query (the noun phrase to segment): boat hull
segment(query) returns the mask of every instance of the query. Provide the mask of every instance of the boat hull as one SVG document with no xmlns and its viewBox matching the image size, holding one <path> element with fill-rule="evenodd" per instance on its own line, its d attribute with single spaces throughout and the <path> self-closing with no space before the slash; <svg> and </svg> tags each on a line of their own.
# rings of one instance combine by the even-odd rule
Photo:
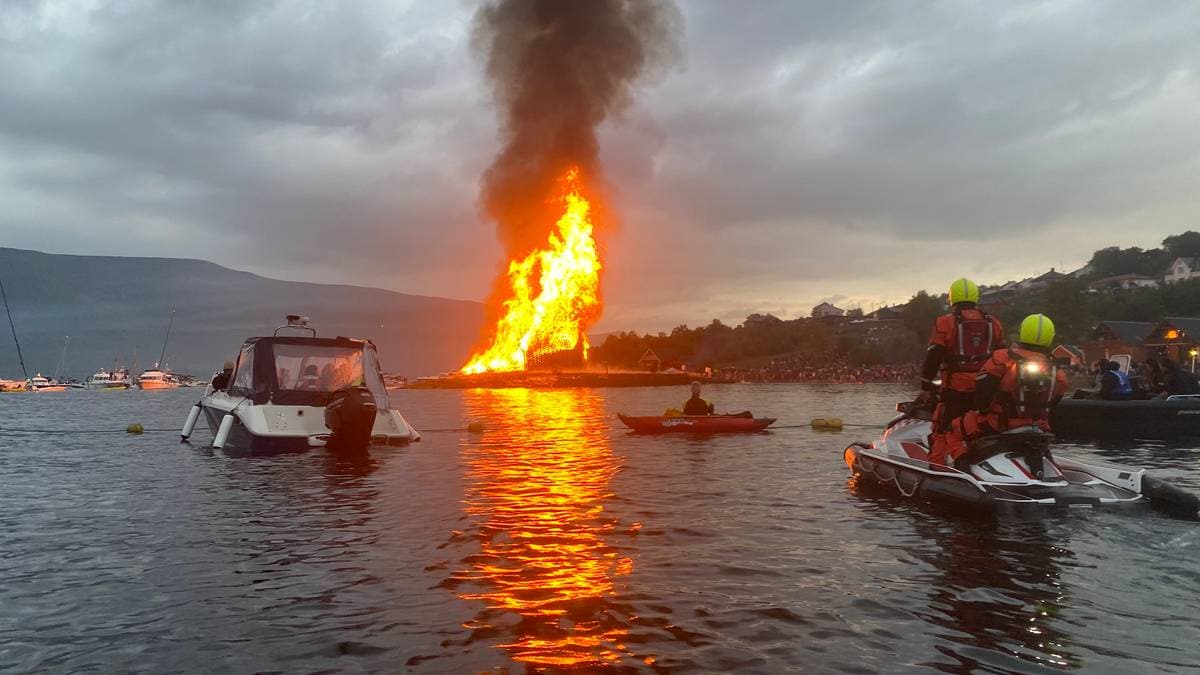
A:
<svg viewBox="0 0 1200 675">
<path fill-rule="evenodd" d="M 226 451 L 260 454 L 293 452 L 325 447 L 330 432 L 324 423 L 324 408 L 307 406 L 239 405 L 240 399 L 220 395 L 207 397 L 200 403 L 204 419 L 214 438 L 225 415 L 234 414 L 236 419 L 222 449 Z M 397 410 L 379 411 L 372 433 L 372 446 L 402 446 L 420 440 L 420 436 L 404 419 Z"/>
<path fill-rule="evenodd" d="M 140 390 L 153 390 L 174 389 L 179 388 L 180 384 L 172 382 L 150 381 L 140 382 L 137 385 Z"/>
<path fill-rule="evenodd" d="M 865 444 L 854 444 L 844 450 L 844 459 L 857 481 L 892 490 L 901 497 L 921 501 L 935 501 L 972 509 L 1009 511 L 1125 506 L 1150 503 L 1139 492 L 1095 480 L 1079 471 L 1061 467 L 1069 479 L 1049 482 L 1044 484 L 1010 485 L 981 484 L 966 473 L 920 460 L 900 458 L 883 453 Z"/>
<path fill-rule="evenodd" d="M 764 431 L 777 420 L 773 418 L 760 418 L 725 416 L 678 416 L 670 417 L 656 416 L 638 417 L 619 414 L 619 418 L 623 424 L 639 433 L 699 433 L 703 434 L 720 433 L 750 433 Z"/>
<path fill-rule="evenodd" d="M 1130 439 L 1163 440 L 1200 436 L 1200 399 L 1178 399 L 1135 401 L 1111 401 L 1092 399 L 1064 399 L 1055 408 L 1052 415 L 1052 427 L 1056 436 L 1066 439 Z"/>
</svg>

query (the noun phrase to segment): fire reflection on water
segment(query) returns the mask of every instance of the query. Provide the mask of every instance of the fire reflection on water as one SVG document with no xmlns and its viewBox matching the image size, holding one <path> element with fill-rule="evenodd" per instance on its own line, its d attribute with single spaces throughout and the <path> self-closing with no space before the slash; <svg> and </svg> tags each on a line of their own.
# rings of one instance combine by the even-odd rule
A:
<svg viewBox="0 0 1200 675">
<path fill-rule="evenodd" d="M 469 556 L 451 578 L 461 599 L 484 602 L 484 608 L 466 625 L 478 639 L 497 639 L 512 659 L 539 668 L 586 668 L 620 661 L 628 626 L 613 602 L 615 579 L 632 571 L 632 560 L 605 539 L 618 527 L 616 521 L 604 513 L 604 501 L 611 495 L 609 483 L 622 464 L 609 447 L 601 414 L 602 403 L 593 391 L 505 389 L 466 392 L 469 416 L 486 420 L 487 433 L 464 446 L 465 477 L 464 508 L 473 525 L 466 535 L 479 540 L 480 552 Z"/>
</svg>

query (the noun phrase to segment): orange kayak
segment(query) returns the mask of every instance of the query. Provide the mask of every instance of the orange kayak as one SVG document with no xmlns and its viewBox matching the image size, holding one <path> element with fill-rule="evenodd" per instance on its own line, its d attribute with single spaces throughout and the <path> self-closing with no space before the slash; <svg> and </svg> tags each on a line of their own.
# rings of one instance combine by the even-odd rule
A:
<svg viewBox="0 0 1200 675">
<path fill-rule="evenodd" d="M 775 422 L 776 418 L 754 418 L 746 416 L 723 416 L 719 415 L 701 416 L 651 416 L 637 417 L 618 414 L 619 419 L 628 427 L 636 431 L 646 433 L 685 432 L 696 433 L 741 433 L 762 431 Z"/>
</svg>

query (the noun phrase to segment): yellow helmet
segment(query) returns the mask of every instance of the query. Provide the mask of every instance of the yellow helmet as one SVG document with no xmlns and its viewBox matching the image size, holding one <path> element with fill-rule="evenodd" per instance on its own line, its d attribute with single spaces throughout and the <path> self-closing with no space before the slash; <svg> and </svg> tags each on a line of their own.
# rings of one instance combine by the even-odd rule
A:
<svg viewBox="0 0 1200 675">
<path fill-rule="evenodd" d="M 951 306 L 963 302 L 977 303 L 979 299 L 979 290 L 977 285 L 969 279 L 961 278 L 952 282 L 949 292 L 949 297 Z"/>
<path fill-rule="evenodd" d="M 1049 347 L 1053 342 L 1055 335 L 1055 327 L 1051 319 L 1042 314 L 1033 314 L 1025 318 L 1020 325 L 1019 340 L 1022 343 L 1044 347 Z"/>
</svg>

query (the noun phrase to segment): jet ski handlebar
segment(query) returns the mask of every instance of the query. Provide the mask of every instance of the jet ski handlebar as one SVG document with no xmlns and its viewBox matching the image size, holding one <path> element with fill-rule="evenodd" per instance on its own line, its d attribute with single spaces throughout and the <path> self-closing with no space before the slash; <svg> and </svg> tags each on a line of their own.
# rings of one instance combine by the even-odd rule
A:
<svg viewBox="0 0 1200 675">
<path fill-rule="evenodd" d="M 927 401 L 917 400 L 913 401 L 901 402 L 896 404 L 896 411 L 909 417 L 928 421 L 932 419 L 936 401 Z"/>
</svg>

